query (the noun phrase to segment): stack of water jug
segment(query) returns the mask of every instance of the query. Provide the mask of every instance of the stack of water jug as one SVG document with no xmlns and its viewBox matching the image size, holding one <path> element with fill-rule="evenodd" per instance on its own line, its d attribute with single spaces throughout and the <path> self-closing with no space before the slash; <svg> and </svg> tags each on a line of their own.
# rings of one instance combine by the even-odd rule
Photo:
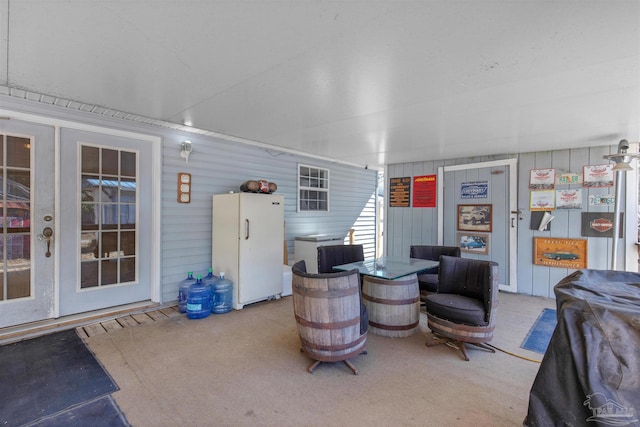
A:
<svg viewBox="0 0 640 427">
<path fill-rule="evenodd" d="M 187 278 L 179 282 L 178 303 L 180 313 L 186 313 L 187 318 L 192 319 L 199 319 L 207 317 L 210 313 L 219 314 L 229 312 L 232 308 L 232 294 L 233 284 L 231 280 L 225 278 L 224 272 L 221 272 L 219 276 L 214 275 L 211 267 L 204 279 L 200 274 L 194 279 L 193 272 L 189 272 Z"/>
</svg>

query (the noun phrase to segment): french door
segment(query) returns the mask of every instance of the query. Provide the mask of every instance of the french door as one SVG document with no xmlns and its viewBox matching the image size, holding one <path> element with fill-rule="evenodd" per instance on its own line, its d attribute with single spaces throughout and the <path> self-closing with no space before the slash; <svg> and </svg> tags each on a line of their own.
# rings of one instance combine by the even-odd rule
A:
<svg viewBox="0 0 640 427">
<path fill-rule="evenodd" d="M 60 306 L 59 312 L 61 316 L 115 306 L 150 299 L 151 291 L 151 214 L 152 210 L 151 151 L 150 144 L 133 139 L 78 130 L 62 129 L 60 137 L 60 211 L 58 229 L 59 250 L 61 255 L 59 272 Z"/>
<path fill-rule="evenodd" d="M 152 148 L 150 142 L 117 135 L 65 128 L 11 119 L 0 123 L 0 209 L 1 223 L 0 246 L 0 327 L 12 326 L 151 299 L 153 238 L 152 233 L 153 199 L 152 168 Z"/>
</svg>

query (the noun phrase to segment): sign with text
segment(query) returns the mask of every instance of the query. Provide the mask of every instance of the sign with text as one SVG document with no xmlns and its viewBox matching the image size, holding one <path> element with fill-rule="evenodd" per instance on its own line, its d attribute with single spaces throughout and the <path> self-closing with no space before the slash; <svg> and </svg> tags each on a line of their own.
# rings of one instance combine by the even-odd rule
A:
<svg viewBox="0 0 640 427">
<path fill-rule="evenodd" d="M 416 176 L 413 180 L 413 207 L 422 207 L 431 208 L 436 207 L 437 196 L 436 179 L 436 175 L 428 175 L 424 176 Z"/>
<path fill-rule="evenodd" d="M 584 171 L 583 176 L 583 187 L 612 187 L 614 184 L 614 180 L 613 165 L 609 164 L 602 165 L 590 165 L 582 167 Z"/>
<path fill-rule="evenodd" d="M 488 181 L 477 181 L 475 182 L 467 182 L 461 184 L 461 194 L 460 192 L 461 199 L 471 199 L 488 198 Z"/>
<path fill-rule="evenodd" d="M 410 207 L 410 197 L 411 177 L 400 177 L 396 178 L 390 178 L 389 193 L 389 207 Z"/>
<path fill-rule="evenodd" d="M 587 268 L 587 239 L 572 239 L 556 238 L 534 237 L 534 264 L 552 267 L 578 269 Z"/>
<path fill-rule="evenodd" d="M 583 182 L 582 175 L 577 173 L 565 173 L 556 176 L 556 184 L 561 185 L 582 184 Z"/>
</svg>

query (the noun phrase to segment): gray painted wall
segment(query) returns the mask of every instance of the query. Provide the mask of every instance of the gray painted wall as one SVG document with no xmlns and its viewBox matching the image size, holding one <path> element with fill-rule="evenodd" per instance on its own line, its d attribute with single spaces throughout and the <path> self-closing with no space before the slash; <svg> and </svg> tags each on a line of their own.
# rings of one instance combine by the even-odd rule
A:
<svg viewBox="0 0 640 427">
<path fill-rule="evenodd" d="M 581 212 L 613 212 L 613 207 L 589 206 L 588 196 L 596 194 L 614 194 L 614 188 L 584 188 L 580 185 L 567 185 L 556 188 L 560 189 L 583 188 L 582 209 L 557 209 L 551 213 L 556 217 L 552 222 L 551 230 L 542 232 L 530 229 L 529 191 L 529 178 L 531 169 L 555 168 L 556 174 L 567 173 L 582 173 L 585 165 L 609 164 L 602 156 L 617 152 L 617 146 L 598 147 L 526 153 L 520 154 L 455 159 L 443 161 L 430 161 L 390 165 L 387 169 L 386 183 L 393 177 L 400 177 L 436 174 L 438 167 L 498 160 L 514 157 L 518 159 L 518 207 L 521 212 L 521 218 L 518 222 L 517 256 L 517 288 L 519 293 L 549 297 L 554 297 L 553 288 L 556 283 L 574 270 L 562 268 L 533 265 L 533 237 L 584 238 L 581 234 Z M 437 244 L 437 209 L 387 207 L 385 243 L 387 255 L 408 256 L 410 244 Z M 591 269 L 609 269 L 611 261 L 611 238 L 589 237 L 587 241 L 588 251 L 588 260 L 587 267 Z M 622 270 L 625 257 L 634 255 L 633 250 L 620 239 L 618 258 L 618 268 Z M 626 202 L 632 202 L 627 209 L 632 219 L 637 216 L 637 200 L 635 196 L 636 191 L 631 191 L 631 195 Z M 634 227 L 626 227 L 625 234 L 629 240 L 635 240 L 637 231 Z M 620 210 L 625 211 L 624 202 Z"/>
</svg>

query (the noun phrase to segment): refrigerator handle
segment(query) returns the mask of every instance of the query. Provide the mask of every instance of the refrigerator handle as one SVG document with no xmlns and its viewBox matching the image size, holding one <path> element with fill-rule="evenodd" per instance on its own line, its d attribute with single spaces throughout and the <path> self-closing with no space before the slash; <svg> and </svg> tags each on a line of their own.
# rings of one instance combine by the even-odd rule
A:
<svg viewBox="0 0 640 427">
<path fill-rule="evenodd" d="M 249 229 L 250 224 L 249 219 L 245 219 L 245 240 L 248 240 L 249 238 Z"/>
</svg>

